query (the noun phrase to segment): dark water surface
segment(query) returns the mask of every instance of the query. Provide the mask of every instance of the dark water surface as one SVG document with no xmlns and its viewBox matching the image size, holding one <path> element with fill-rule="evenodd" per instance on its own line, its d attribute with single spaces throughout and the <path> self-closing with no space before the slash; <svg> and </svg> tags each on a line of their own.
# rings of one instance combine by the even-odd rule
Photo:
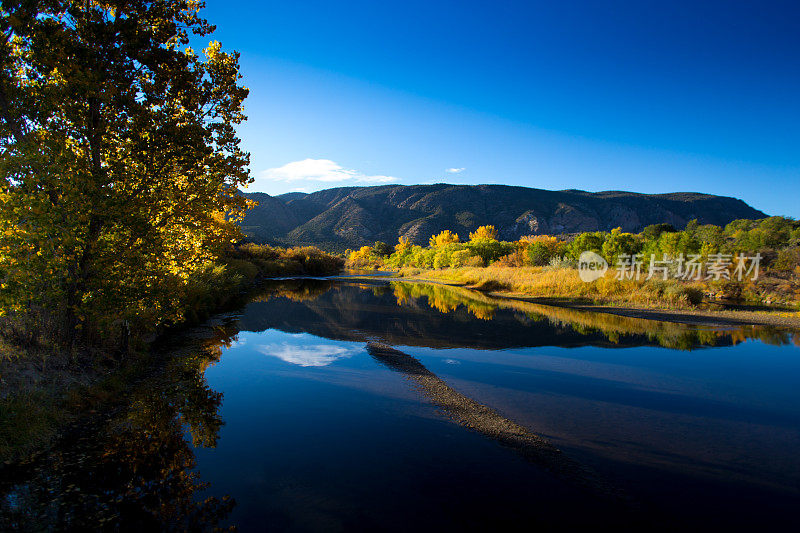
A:
<svg viewBox="0 0 800 533">
<path fill-rule="evenodd" d="M 387 281 L 306 281 L 271 283 L 243 309 L 216 322 L 210 335 L 191 340 L 166 367 L 141 383 L 118 407 L 44 457 L 15 469 L 2 485 L 4 516 L 29 529 L 66 529 L 104 525 L 120 529 L 193 528 L 237 525 L 241 531 L 427 531 L 564 529 L 612 524 L 621 529 L 797 529 L 800 498 L 800 336 L 777 329 L 749 327 L 714 329 L 628 318 L 491 298 L 461 288 Z M 369 342 L 388 345 L 402 353 L 386 358 Z"/>
</svg>

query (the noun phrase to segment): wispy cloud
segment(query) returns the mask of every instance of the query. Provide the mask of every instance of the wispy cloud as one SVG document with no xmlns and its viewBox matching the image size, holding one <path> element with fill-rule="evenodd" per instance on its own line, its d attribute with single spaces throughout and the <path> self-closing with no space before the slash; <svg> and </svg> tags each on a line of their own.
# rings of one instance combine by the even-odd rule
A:
<svg viewBox="0 0 800 533">
<path fill-rule="evenodd" d="M 279 167 L 269 169 L 260 173 L 259 178 L 273 181 L 292 182 L 302 181 L 329 182 L 384 183 L 399 182 L 397 177 L 382 175 L 369 175 L 353 169 L 348 169 L 329 159 L 314 159 L 308 158 L 303 160 L 291 162 Z"/>
<path fill-rule="evenodd" d="M 462 167 L 463 168 L 448 168 L 447 167 L 446 172 L 455 174 L 463 172 L 466 169 Z"/>
</svg>

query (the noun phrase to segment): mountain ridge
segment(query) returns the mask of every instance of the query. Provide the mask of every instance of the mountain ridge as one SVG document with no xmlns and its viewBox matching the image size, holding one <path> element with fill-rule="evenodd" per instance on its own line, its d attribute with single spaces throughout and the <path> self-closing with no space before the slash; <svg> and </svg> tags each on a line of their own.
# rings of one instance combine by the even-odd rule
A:
<svg viewBox="0 0 800 533">
<path fill-rule="evenodd" d="M 532 234 L 558 234 L 605 230 L 621 227 L 625 231 L 636 232 L 651 224 L 669 223 L 680 229 L 690 220 L 696 219 L 702 224 L 724 225 L 733 220 L 765 218 L 766 214 L 735 198 L 695 192 L 681 192 L 650 194 L 622 191 L 593 192 L 571 189 L 556 191 L 508 185 L 454 185 L 441 183 L 429 185 L 391 185 L 331 188 L 312 193 L 271 196 L 265 193 L 242 193 L 260 204 L 249 212 L 241 224 L 245 234 L 254 241 L 288 245 L 314 244 L 333 251 L 357 247 L 380 240 L 394 244 L 399 236 L 405 236 L 415 243 L 424 244 L 432 234 L 448 228 L 464 238 L 479 225 L 492 224 L 497 228 L 501 239 L 512 240 Z"/>
</svg>

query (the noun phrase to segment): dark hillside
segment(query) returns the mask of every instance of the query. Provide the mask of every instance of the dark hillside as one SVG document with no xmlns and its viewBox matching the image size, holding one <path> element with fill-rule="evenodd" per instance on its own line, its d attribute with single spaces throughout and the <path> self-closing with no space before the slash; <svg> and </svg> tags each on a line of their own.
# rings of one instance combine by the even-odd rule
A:
<svg viewBox="0 0 800 533">
<path fill-rule="evenodd" d="M 253 240 L 291 244 L 318 244 L 330 249 L 353 248 L 380 240 L 393 244 L 401 234 L 416 243 L 426 243 L 429 236 L 444 229 L 451 229 L 463 238 L 480 225 L 491 224 L 498 228 L 501 239 L 512 240 L 529 234 L 553 234 L 605 230 L 621 227 L 624 231 L 637 232 L 649 224 L 668 223 L 682 229 L 689 220 L 696 219 L 702 224 L 724 225 L 733 220 L 745 218 L 756 219 L 768 216 L 738 199 L 699 193 L 642 194 L 622 191 L 589 192 L 574 190 L 555 191 L 498 185 L 435 185 L 357 187 L 335 188 L 309 194 L 295 193 L 274 197 L 261 193 L 247 193 L 247 197 L 261 202 L 244 220 L 243 229 Z"/>
</svg>

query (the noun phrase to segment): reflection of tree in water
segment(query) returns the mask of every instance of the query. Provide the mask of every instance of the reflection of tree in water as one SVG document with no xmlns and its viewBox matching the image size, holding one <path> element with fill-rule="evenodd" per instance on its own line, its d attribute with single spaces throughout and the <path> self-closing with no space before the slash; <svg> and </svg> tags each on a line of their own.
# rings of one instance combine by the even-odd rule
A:
<svg viewBox="0 0 800 533">
<path fill-rule="evenodd" d="M 81 530 L 112 529 L 144 531 L 167 530 L 212 530 L 230 513 L 235 503 L 229 498 L 202 497 L 201 492 L 208 487 L 194 471 L 195 459 L 192 446 L 215 447 L 222 422 L 218 412 L 223 395 L 210 389 L 204 377 L 206 365 L 219 360 L 219 344 L 230 342 L 230 336 L 195 344 L 194 348 L 169 359 L 165 366 L 144 379 L 103 418 L 85 422 L 81 428 L 39 459 L 14 467 L 0 484 L 0 522 L 22 530 Z M 188 429 L 193 444 L 184 437 Z"/>
<path fill-rule="evenodd" d="M 304 279 L 297 279 L 270 281 L 264 284 L 260 291 L 249 300 L 252 302 L 265 302 L 273 298 L 281 297 L 300 302 L 314 300 L 334 287 L 335 282 L 326 280 Z"/>
<path fill-rule="evenodd" d="M 689 350 L 701 346 L 713 346 L 723 344 L 737 344 L 753 337 L 772 345 L 800 344 L 800 335 L 793 334 L 783 329 L 766 326 L 739 326 L 722 329 L 697 327 L 679 323 L 627 317 L 614 314 L 572 309 L 565 307 L 538 304 L 529 301 L 491 297 L 474 290 L 440 284 L 430 284 L 406 282 L 391 282 L 398 306 L 417 306 L 424 298 L 429 307 L 445 314 L 452 312 L 462 306 L 474 316 L 483 320 L 492 320 L 497 310 L 512 310 L 521 322 L 546 320 L 554 326 L 570 328 L 577 333 L 584 335 L 600 333 L 613 343 L 620 344 L 626 336 L 642 336 L 666 348 Z"/>
<path fill-rule="evenodd" d="M 403 306 L 412 304 L 424 297 L 430 307 L 446 314 L 455 310 L 460 306 L 464 306 L 475 317 L 484 320 L 491 320 L 498 306 L 497 302 L 493 301 L 477 292 L 445 285 L 415 283 L 405 282 L 393 282 L 394 294 L 398 305 Z"/>
</svg>

